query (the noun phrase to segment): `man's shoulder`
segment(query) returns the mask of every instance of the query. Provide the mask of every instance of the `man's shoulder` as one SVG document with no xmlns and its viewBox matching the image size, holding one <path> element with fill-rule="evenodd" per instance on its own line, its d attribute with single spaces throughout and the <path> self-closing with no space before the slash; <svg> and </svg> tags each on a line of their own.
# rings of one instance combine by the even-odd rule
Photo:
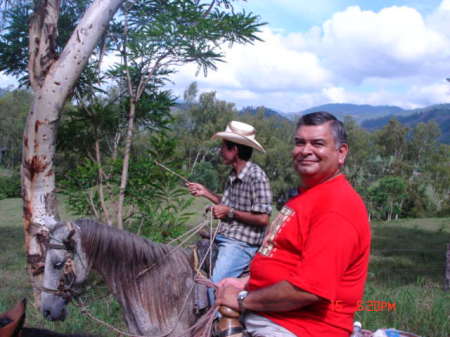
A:
<svg viewBox="0 0 450 337">
<path fill-rule="evenodd" d="M 248 169 L 247 174 L 252 177 L 259 177 L 263 176 L 265 177 L 267 176 L 264 170 L 257 164 L 253 162 L 248 162 Z"/>
<path fill-rule="evenodd" d="M 344 214 L 351 213 L 359 209 L 365 212 L 365 206 L 361 197 L 346 178 L 344 174 L 328 182 L 322 184 L 301 194 L 292 201 L 294 206 L 310 208 L 314 213 L 319 212 L 334 212 Z"/>
</svg>

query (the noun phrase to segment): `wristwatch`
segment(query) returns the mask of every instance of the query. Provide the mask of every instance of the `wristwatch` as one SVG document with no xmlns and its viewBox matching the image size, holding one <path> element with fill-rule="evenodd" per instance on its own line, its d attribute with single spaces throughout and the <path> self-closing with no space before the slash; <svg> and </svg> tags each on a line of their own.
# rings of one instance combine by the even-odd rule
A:
<svg viewBox="0 0 450 337">
<path fill-rule="evenodd" d="M 245 310 L 243 306 L 243 302 L 247 296 L 248 296 L 249 292 L 245 290 L 238 292 L 238 294 L 237 299 L 239 307 L 239 310 L 242 314 Z"/>
<path fill-rule="evenodd" d="M 229 219 L 233 219 L 235 214 L 235 210 L 234 209 L 230 207 L 228 213 L 227 212 L 227 216 Z"/>
</svg>

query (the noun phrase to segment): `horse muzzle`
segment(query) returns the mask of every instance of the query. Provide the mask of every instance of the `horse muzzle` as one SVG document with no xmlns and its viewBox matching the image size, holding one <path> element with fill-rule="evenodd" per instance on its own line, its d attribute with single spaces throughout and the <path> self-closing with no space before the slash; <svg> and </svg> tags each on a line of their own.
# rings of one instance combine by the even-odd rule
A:
<svg viewBox="0 0 450 337">
<path fill-rule="evenodd" d="M 58 296 L 47 294 L 43 294 L 42 299 L 42 313 L 44 317 L 48 320 L 53 321 L 64 321 L 66 317 L 67 312 L 66 307 L 68 301 L 63 298 Z"/>
</svg>

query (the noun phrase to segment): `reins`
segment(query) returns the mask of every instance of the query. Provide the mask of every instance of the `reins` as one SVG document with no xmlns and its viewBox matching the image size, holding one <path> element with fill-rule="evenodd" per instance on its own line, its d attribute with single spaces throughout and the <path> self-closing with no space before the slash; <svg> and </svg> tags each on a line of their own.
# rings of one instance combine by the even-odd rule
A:
<svg viewBox="0 0 450 337">
<path fill-rule="evenodd" d="M 44 287 L 45 286 L 39 287 L 41 291 L 55 295 L 63 298 L 69 302 L 76 294 L 72 288 L 73 285 L 76 279 L 76 274 L 74 270 L 74 264 L 73 260 L 76 253 L 76 244 L 73 238 L 75 233 L 75 229 L 74 225 L 70 222 L 66 223 L 66 225 L 70 231 L 68 237 L 62 241 L 62 244 L 56 243 L 50 243 L 52 231 L 50 231 L 48 236 L 45 245 L 46 250 L 53 249 L 66 251 L 63 269 L 63 277 L 60 279 L 58 287 L 55 289 Z"/>
</svg>

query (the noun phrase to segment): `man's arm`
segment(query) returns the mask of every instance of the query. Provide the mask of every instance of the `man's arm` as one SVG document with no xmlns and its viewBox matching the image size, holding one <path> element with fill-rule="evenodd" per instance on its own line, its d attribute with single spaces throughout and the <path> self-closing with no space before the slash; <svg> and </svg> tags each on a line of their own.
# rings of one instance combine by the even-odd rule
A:
<svg viewBox="0 0 450 337">
<path fill-rule="evenodd" d="M 254 311 L 261 311 L 284 312 L 299 309 L 317 302 L 322 299 L 315 295 L 304 291 L 294 286 L 286 281 L 282 281 L 271 286 L 252 291 L 248 295 L 242 303 L 244 309 Z M 241 289 L 231 286 L 225 286 L 218 289 L 218 296 L 216 302 L 217 304 L 226 306 L 238 311 L 240 310 L 237 300 L 237 296 Z"/>
<path fill-rule="evenodd" d="M 234 219 L 240 222 L 251 225 L 266 227 L 269 223 L 269 215 L 264 213 L 254 213 L 242 211 L 234 209 Z M 220 205 L 213 206 L 212 212 L 214 216 L 219 219 L 224 219 L 228 217 L 228 214 L 231 208 L 228 206 L 218 204 Z"/>
<path fill-rule="evenodd" d="M 206 187 L 201 184 L 192 182 L 187 182 L 186 185 L 193 196 L 198 197 L 200 196 L 204 197 L 209 200 L 213 203 L 215 204 L 219 204 L 221 200 L 221 197 L 207 189 Z"/>
</svg>

